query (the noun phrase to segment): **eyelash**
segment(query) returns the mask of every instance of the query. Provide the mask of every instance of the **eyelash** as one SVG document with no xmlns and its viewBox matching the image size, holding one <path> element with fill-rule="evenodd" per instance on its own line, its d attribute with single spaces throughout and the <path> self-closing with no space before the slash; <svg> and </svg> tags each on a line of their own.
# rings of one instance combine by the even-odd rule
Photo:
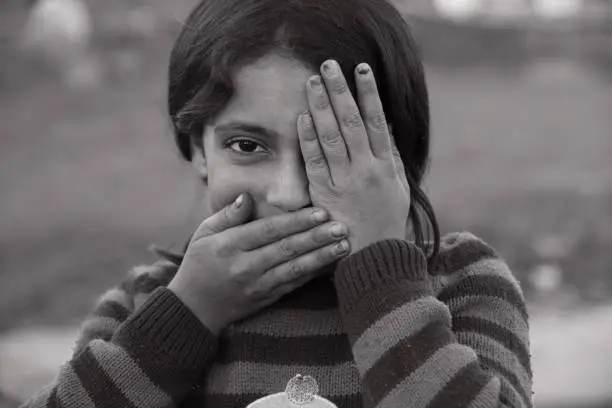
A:
<svg viewBox="0 0 612 408">
<path fill-rule="evenodd" d="M 257 148 L 265 149 L 265 147 L 260 143 L 252 139 L 244 137 L 237 137 L 227 141 L 225 144 L 225 147 L 230 149 L 233 152 L 242 155 L 247 155 L 260 154 L 266 151 L 257 151 Z M 242 151 L 232 148 L 232 144 L 233 145 L 241 142 L 245 142 L 252 143 L 257 145 L 255 151 L 251 152 L 246 152 Z"/>
</svg>

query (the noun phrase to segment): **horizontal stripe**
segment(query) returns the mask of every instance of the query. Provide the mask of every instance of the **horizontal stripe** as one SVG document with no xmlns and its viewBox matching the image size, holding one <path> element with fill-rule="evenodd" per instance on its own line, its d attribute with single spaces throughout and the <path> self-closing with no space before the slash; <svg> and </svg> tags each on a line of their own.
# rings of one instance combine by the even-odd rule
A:
<svg viewBox="0 0 612 408">
<path fill-rule="evenodd" d="M 97 316 L 111 318 L 122 322 L 125 321 L 130 314 L 130 310 L 127 309 L 120 304 L 114 301 L 105 300 L 95 309 L 94 314 Z"/>
<path fill-rule="evenodd" d="M 442 348 L 452 343 L 453 339 L 451 330 L 438 322 L 432 322 L 414 335 L 403 339 L 372 366 L 370 370 L 362 376 L 368 387 L 369 394 L 374 401 L 379 401 L 393 389 L 398 384 L 430 359 Z"/>
<path fill-rule="evenodd" d="M 325 310 L 270 309 L 265 310 L 265 311 L 232 325 L 231 332 L 247 334 L 265 334 L 279 338 L 286 338 L 306 336 L 337 335 L 344 335 L 341 318 L 337 310 L 333 309 Z"/>
<path fill-rule="evenodd" d="M 435 396 L 462 368 L 476 360 L 476 355 L 464 346 L 454 343 L 437 350 L 434 354 L 402 381 L 380 401 L 376 408 L 393 408 L 407 406 L 411 408 L 425 408 Z"/>
<path fill-rule="evenodd" d="M 114 332 L 121 324 L 118 320 L 108 317 L 104 317 L 92 316 L 84 322 L 81 328 L 81 333 L 79 338 L 85 337 L 88 339 L 101 339 L 107 341 L 111 339 Z"/>
<path fill-rule="evenodd" d="M 343 327 L 353 345 L 356 340 L 367 328 L 373 325 L 383 316 L 389 313 L 408 302 L 424 297 L 431 296 L 432 292 L 429 282 L 425 281 L 419 282 L 411 282 L 407 280 L 402 280 L 390 285 L 386 285 L 378 289 L 365 292 L 357 303 L 343 316 Z"/>
<path fill-rule="evenodd" d="M 529 325 L 528 321 L 524 320 L 519 310 L 513 305 L 500 298 L 488 296 L 477 296 L 464 296 L 452 299 L 448 304 L 450 311 L 454 318 L 465 317 L 479 318 L 496 323 L 514 333 L 526 349 L 529 349 Z"/>
<path fill-rule="evenodd" d="M 489 350 L 494 354 L 500 351 L 505 358 L 502 359 L 502 355 L 498 355 L 501 363 L 506 364 L 510 367 L 515 365 L 515 359 L 521 364 L 522 368 L 526 375 L 531 375 L 531 359 L 529 350 L 513 332 L 493 322 L 479 318 L 465 317 L 461 316 L 453 319 L 453 330 L 457 333 L 463 332 L 467 335 L 464 337 L 471 347 L 479 346 L 478 350 Z M 470 342 L 474 339 L 474 343 Z"/>
<path fill-rule="evenodd" d="M 467 407 L 488 383 L 491 377 L 482 371 L 476 361 L 463 367 L 444 387 L 433 399 L 428 406 L 428 408 L 448 408 L 451 403 L 453 407 Z"/>
<path fill-rule="evenodd" d="M 332 396 L 359 394 L 362 390 L 361 380 L 358 371 L 352 360 L 341 364 L 330 366 L 302 365 L 273 365 L 264 363 L 246 362 L 239 362 L 222 365 L 213 365 L 206 377 L 206 383 L 204 387 L 209 394 L 239 394 L 243 393 L 262 394 L 269 394 L 284 391 L 288 381 L 297 374 L 310 375 L 317 381 L 320 390 L 319 395 Z"/>
<path fill-rule="evenodd" d="M 483 242 L 472 236 L 464 235 L 450 245 L 446 242 L 441 242 L 440 252 L 433 263 L 432 270 L 444 274 L 450 271 L 454 271 L 462 269 L 483 259 L 495 258 L 499 258 L 495 251 Z"/>
<path fill-rule="evenodd" d="M 216 363 L 225 364 L 240 361 L 246 361 L 253 362 L 264 361 L 271 364 L 318 365 L 330 365 L 339 364 L 353 359 L 350 348 L 348 346 L 346 336 L 342 335 L 318 336 L 307 336 L 288 338 L 282 338 L 260 334 L 247 334 L 235 333 L 230 337 L 221 339 L 218 351 L 215 359 Z"/>
<path fill-rule="evenodd" d="M 268 394 L 253 394 L 247 393 L 238 395 L 216 394 L 192 396 L 186 400 L 181 404 L 181 408 L 226 407 L 239 407 L 244 408 L 254 401 L 267 395 Z M 363 398 L 361 394 L 354 395 L 322 396 L 330 401 L 340 408 L 364 408 Z"/>
<path fill-rule="evenodd" d="M 195 383 L 204 368 L 210 363 L 214 357 L 213 350 L 217 342 L 213 337 L 207 335 L 206 330 L 202 331 L 196 317 L 192 314 L 179 302 L 171 291 L 165 288 L 161 288 L 153 292 L 154 298 L 130 317 L 129 324 L 122 325 L 117 331 L 113 339 L 113 343 L 121 346 L 148 376 L 153 383 L 157 385 L 169 396 L 182 396 L 189 390 L 189 385 Z"/>
<path fill-rule="evenodd" d="M 137 408 L 126 397 L 102 368 L 92 352 L 89 346 L 79 355 L 79 358 L 71 362 L 73 368 L 81 383 L 86 390 L 88 394 L 95 406 L 107 406 L 127 408 Z"/>
<path fill-rule="evenodd" d="M 358 365 L 361 373 L 366 373 L 378 359 L 403 339 L 412 335 L 421 330 L 428 324 L 432 322 L 444 322 L 450 326 L 451 317 L 447 308 L 432 297 L 419 299 L 405 304 L 383 316 L 362 334 L 355 343 L 352 350 L 354 358 Z"/>
<path fill-rule="evenodd" d="M 514 408 L 531 407 L 533 406 L 533 402 L 526 403 L 526 402 L 520 392 L 515 388 L 512 385 L 506 378 L 502 377 L 495 377 L 499 379 L 501 384 L 499 397 L 502 407 L 510 407 Z"/>
<path fill-rule="evenodd" d="M 83 385 L 79 377 L 70 363 L 65 363 L 60 369 L 58 377 L 57 396 L 57 400 L 62 407 L 94 408 L 96 405 Z"/>
<path fill-rule="evenodd" d="M 501 365 L 497 361 L 480 355 L 480 360 L 482 367 L 487 369 L 490 372 L 498 376 L 502 381 L 502 391 L 504 391 L 504 383 L 506 382 L 509 384 L 512 391 L 518 393 L 518 396 L 524 405 L 530 405 L 531 395 L 531 382 L 529 383 L 529 387 L 527 390 L 524 384 L 521 383 L 517 375 L 506 367 Z"/>
<path fill-rule="evenodd" d="M 520 285 L 509 268 L 506 262 L 499 258 L 486 258 L 469 265 L 464 268 L 453 271 L 449 274 L 441 277 L 444 286 L 453 286 L 465 278 L 477 276 L 497 276 L 506 280 L 511 283 L 520 294 L 522 291 Z"/>
<path fill-rule="evenodd" d="M 103 343 L 99 341 L 95 341 L 90 344 L 91 351 L 103 370 L 110 378 L 114 379 L 116 385 L 131 402 L 137 407 L 141 408 L 164 407 L 168 407 L 173 405 L 171 398 L 152 382 L 146 374 L 132 359 L 123 349 L 115 345 Z"/>
<path fill-rule="evenodd" d="M 438 298 L 445 303 L 449 303 L 451 299 L 466 296 L 490 296 L 499 298 L 508 302 L 518 309 L 524 321 L 528 321 L 528 314 L 524 299 L 511 282 L 503 278 L 495 276 L 471 276 L 464 279 L 457 284 L 445 289 L 439 294 Z"/>
<path fill-rule="evenodd" d="M 499 378 L 495 377 L 491 377 L 488 383 L 472 401 L 469 406 L 469 408 L 485 408 L 498 405 L 500 401 L 500 382 Z"/>
</svg>

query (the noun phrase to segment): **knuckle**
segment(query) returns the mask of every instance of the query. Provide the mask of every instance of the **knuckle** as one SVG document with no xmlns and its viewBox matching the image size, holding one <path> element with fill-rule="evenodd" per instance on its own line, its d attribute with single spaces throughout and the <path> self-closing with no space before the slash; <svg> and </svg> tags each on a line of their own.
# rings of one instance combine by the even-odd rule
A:
<svg viewBox="0 0 612 408">
<path fill-rule="evenodd" d="M 244 258 L 237 258 L 231 265 L 228 272 L 232 280 L 239 282 L 244 282 L 248 281 L 252 278 L 252 274 L 250 272 L 256 269 L 256 266 L 252 260 L 245 261 Z"/>
<path fill-rule="evenodd" d="M 342 135 L 337 131 L 331 131 L 323 133 L 322 132 L 321 138 L 324 142 L 326 144 L 333 147 L 341 145 L 343 141 Z"/>
<path fill-rule="evenodd" d="M 384 112 L 380 111 L 373 114 L 369 117 L 369 121 L 370 125 L 374 130 L 378 131 L 382 131 L 387 130 L 387 125 L 385 116 Z"/>
<path fill-rule="evenodd" d="M 330 85 L 329 83 L 330 90 L 334 93 L 339 94 L 343 94 L 347 92 L 348 90 L 348 86 L 346 82 L 342 80 L 336 80 L 338 81 L 333 81 Z"/>
<path fill-rule="evenodd" d="M 328 165 L 324 156 L 319 154 L 309 159 L 307 163 L 308 163 L 309 168 L 313 170 L 319 170 L 323 169 Z"/>
<path fill-rule="evenodd" d="M 327 96 L 325 95 L 319 95 L 314 102 L 314 106 L 316 110 L 325 110 L 329 108 L 330 106 L 330 102 Z"/>
<path fill-rule="evenodd" d="M 302 276 L 304 272 L 304 265 L 303 265 L 299 262 L 295 260 L 291 260 L 293 261 L 288 262 L 287 267 L 288 274 L 291 279 L 293 279 Z"/>
<path fill-rule="evenodd" d="M 257 284 L 247 287 L 244 291 L 246 297 L 254 299 L 261 299 L 266 298 L 269 292 L 261 283 L 257 283 Z"/>
<path fill-rule="evenodd" d="M 291 258 L 297 255 L 297 251 L 295 247 L 292 243 L 290 239 L 286 238 L 283 238 L 279 243 L 279 251 L 282 257 L 287 258 Z"/>
<path fill-rule="evenodd" d="M 232 280 L 236 280 L 239 279 L 244 276 L 245 272 L 245 268 L 242 265 L 238 264 L 232 264 L 228 269 L 228 274 Z"/>
<path fill-rule="evenodd" d="M 226 257 L 230 255 L 233 251 L 233 246 L 229 240 L 218 238 L 220 239 L 215 239 L 211 240 L 211 244 L 210 248 L 214 255 L 218 257 Z"/>
<path fill-rule="evenodd" d="M 357 129 L 363 126 L 363 122 L 361 116 L 358 112 L 353 112 L 341 118 L 343 127 L 345 127 L 349 129 Z"/>
<path fill-rule="evenodd" d="M 262 226 L 263 232 L 267 238 L 275 240 L 279 237 L 280 233 L 279 229 L 277 225 L 273 220 L 269 219 L 265 219 Z"/>
</svg>

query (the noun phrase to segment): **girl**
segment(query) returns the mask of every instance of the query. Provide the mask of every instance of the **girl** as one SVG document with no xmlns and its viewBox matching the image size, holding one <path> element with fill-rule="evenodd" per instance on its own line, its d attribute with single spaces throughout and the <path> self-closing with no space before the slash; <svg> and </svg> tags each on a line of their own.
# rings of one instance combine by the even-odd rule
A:
<svg viewBox="0 0 612 408">
<path fill-rule="evenodd" d="M 168 103 L 178 147 L 202 178 L 211 215 L 198 228 L 181 256 L 166 254 L 166 260 L 133 270 L 126 281 L 103 296 L 91 317 L 85 321 L 73 358 L 62 367 L 56 381 L 25 405 L 35 407 L 244 407 L 287 388 L 287 406 L 327 401 L 338 407 L 531 407 L 531 374 L 527 314 L 522 291 L 508 268 L 490 247 L 469 233 L 456 233 L 440 238 L 431 205 L 420 188 L 429 155 L 429 117 L 427 92 L 421 63 L 408 27 L 395 9 L 383 0 L 203 0 L 187 19 L 170 57 Z M 296 384 L 310 388 L 308 399 L 291 392 Z M 433 232 L 433 244 L 425 243 L 426 231 Z"/>
</svg>

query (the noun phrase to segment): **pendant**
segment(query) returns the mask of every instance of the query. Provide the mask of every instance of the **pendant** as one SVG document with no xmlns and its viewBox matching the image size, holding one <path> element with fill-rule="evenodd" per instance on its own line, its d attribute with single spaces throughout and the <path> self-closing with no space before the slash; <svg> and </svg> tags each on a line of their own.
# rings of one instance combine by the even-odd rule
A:
<svg viewBox="0 0 612 408">
<path fill-rule="evenodd" d="M 319 389 L 317 382 L 312 376 L 298 374 L 288 381 L 285 391 L 263 397 L 249 404 L 246 408 L 295 408 L 299 407 L 308 408 L 337 408 L 337 406 L 330 401 L 318 395 Z"/>
</svg>

